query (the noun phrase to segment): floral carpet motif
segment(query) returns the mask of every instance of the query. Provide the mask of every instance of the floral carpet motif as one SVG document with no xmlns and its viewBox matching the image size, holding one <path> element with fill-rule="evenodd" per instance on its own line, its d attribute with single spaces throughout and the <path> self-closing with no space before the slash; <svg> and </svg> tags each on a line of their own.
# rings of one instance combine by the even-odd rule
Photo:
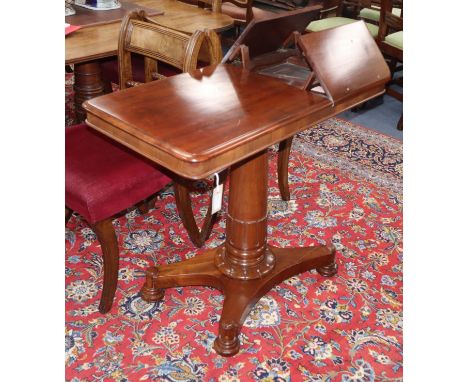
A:
<svg viewBox="0 0 468 382">
<path fill-rule="evenodd" d="M 163 302 L 147 304 L 138 296 L 146 267 L 156 264 L 174 263 L 203 252 L 192 245 L 178 217 L 172 187 L 164 189 L 151 212 L 143 215 L 134 210 L 113 221 L 121 251 L 118 288 L 111 312 L 103 316 L 98 310 L 103 273 L 101 249 L 95 235 L 80 216 L 74 214 L 66 228 L 66 332 L 66 381 L 162 381 L 179 382 L 276 381 L 338 381 L 345 382 L 402 381 L 402 147 L 401 142 L 334 117 L 295 137 L 289 169 L 291 201 L 285 202 L 280 199 L 276 178 L 276 151 L 270 149 L 269 188 L 269 243 L 278 246 L 305 246 L 332 242 L 337 248 L 338 274 L 331 278 L 322 277 L 315 271 L 306 272 L 281 283 L 260 300 L 248 317 L 242 330 L 240 351 L 235 357 L 223 358 L 212 350 L 224 298 L 217 290 L 204 287 L 167 289 Z M 215 247 L 224 241 L 225 217 L 227 195 L 225 191 L 223 211 L 205 247 Z M 196 216 L 205 212 L 208 198 L 203 192 L 194 197 Z"/>
</svg>

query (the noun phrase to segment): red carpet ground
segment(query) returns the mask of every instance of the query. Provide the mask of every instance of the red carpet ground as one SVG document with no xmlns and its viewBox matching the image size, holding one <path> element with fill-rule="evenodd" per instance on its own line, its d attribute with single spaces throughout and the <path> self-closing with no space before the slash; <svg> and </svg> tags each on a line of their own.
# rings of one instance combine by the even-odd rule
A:
<svg viewBox="0 0 468 382">
<path fill-rule="evenodd" d="M 279 246 L 303 246 L 332 241 L 337 248 L 338 275 L 327 279 L 313 271 L 304 273 L 282 283 L 261 299 L 246 321 L 241 336 L 241 351 L 232 358 L 219 357 L 212 349 L 223 299 L 217 290 L 201 287 L 192 287 L 167 290 L 163 301 L 158 304 L 147 304 L 138 297 L 145 268 L 150 265 L 176 262 L 195 256 L 203 250 L 194 249 L 178 217 L 171 187 L 165 190 L 150 213 L 140 216 L 135 210 L 114 221 L 121 250 L 120 277 L 114 305 L 110 313 L 102 316 L 97 310 L 103 273 L 101 250 L 94 234 L 79 216 L 74 215 L 66 227 L 66 381 L 223 381 L 341 381 L 345 382 L 402 381 L 402 146 L 401 142 L 339 119 L 331 119 L 295 138 L 290 165 L 291 202 L 281 202 L 276 181 L 276 152 L 270 151 L 269 243 Z M 205 247 L 216 247 L 224 241 L 225 218 L 223 213 Z M 196 195 L 196 211 L 204 210 L 208 199 L 204 194 Z"/>
</svg>

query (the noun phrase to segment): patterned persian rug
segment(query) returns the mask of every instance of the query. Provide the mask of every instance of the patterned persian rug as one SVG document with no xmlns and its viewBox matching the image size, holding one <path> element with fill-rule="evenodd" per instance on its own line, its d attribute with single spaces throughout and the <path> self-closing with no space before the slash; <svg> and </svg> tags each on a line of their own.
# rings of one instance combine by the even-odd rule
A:
<svg viewBox="0 0 468 382">
<path fill-rule="evenodd" d="M 283 282 L 262 298 L 248 317 L 242 330 L 240 352 L 230 359 L 219 356 L 212 350 L 224 297 L 217 290 L 204 287 L 168 289 L 162 302 L 148 305 L 138 296 L 146 266 L 177 262 L 202 253 L 192 245 L 178 217 L 172 187 L 165 189 L 151 211 L 143 216 L 134 210 L 113 221 L 121 249 L 118 290 L 110 313 L 103 315 L 97 311 L 103 275 L 101 250 L 95 235 L 78 215 L 74 215 L 66 227 L 66 381 L 163 381 L 180 382 L 205 381 L 209 382 L 248 381 L 340 381 L 345 382 L 402 381 L 402 145 L 400 141 L 334 118 L 300 134 L 294 141 L 290 164 L 291 201 L 285 202 L 280 199 L 276 178 L 276 151 L 270 150 L 269 191 L 269 243 L 279 246 L 306 246 L 333 241 L 337 249 L 338 275 L 326 279 L 314 271 L 306 272 Z M 216 247 L 224 241 L 225 216 L 222 212 L 205 247 Z M 205 193 L 195 194 L 195 210 L 198 216 L 205 212 L 208 199 Z"/>
</svg>

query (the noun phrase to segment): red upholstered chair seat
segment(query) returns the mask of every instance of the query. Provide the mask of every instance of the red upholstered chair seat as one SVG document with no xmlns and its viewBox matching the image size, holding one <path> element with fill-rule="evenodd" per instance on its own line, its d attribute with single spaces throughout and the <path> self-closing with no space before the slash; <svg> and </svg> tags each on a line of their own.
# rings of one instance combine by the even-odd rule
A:
<svg viewBox="0 0 468 382">
<path fill-rule="evenodd" d="M 91 224 L 110 217 L 143 200 L 152 195 L 172 180 L 162 173 L 149 161 L 130 150 L 107 138 L 84 124 L 66 127 L 65 138 L 66 161 L 65 198 L 66 206 L 82 215 Z"/>
</svg>

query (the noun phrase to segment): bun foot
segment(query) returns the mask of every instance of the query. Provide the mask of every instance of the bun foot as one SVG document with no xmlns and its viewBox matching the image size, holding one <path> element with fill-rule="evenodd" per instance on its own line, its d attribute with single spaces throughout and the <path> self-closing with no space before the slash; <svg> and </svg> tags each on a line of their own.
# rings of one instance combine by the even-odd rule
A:
<svg viewBox="0 0 468 382">
<path fill-rule="evenodd" d="M 156 288 L 156 280 L 159 272 L 156 267 L 149 267 L 146 272 L 146 278 L 145 283 L 142 288 L 140 292 L 141 296 L 144 301 L 153 303 L 161 301 L 164 296 L 165 290 L 160 288 Z"/>
<path fill-rule="evenodd" d="M 235 324 L 235 323 L 231 321 L 229 322 L 220 322 L 219 330 L 219 334 L 214 343 L 214 348 L 217 353 L 225 357 L 234 355 L 238 353 L 240 347 L 240 343 L 238 337 L 239 329 L 239 325 Z"/>
<path fill-rule="evenodd" d="M 331 253 L 332 255 L 332 262 L 325 266 L 316 268 L 318 273 L 323 276 L 326 277 L 330 277 L 334 276 L 337 272 L 339 266 L 335 263 L 335 259 L 336 249 L 333 244 L 328 244 L 327 247 Z"/>
<path fill-rule="evenodd" d="M 332 263 L 323 267 L 317 268 L 317 272 L 321 275 L 325 277 L 330 277 L 334 276 L 337 273 L 338 267 L 334 260 Z"/>
</svg>

